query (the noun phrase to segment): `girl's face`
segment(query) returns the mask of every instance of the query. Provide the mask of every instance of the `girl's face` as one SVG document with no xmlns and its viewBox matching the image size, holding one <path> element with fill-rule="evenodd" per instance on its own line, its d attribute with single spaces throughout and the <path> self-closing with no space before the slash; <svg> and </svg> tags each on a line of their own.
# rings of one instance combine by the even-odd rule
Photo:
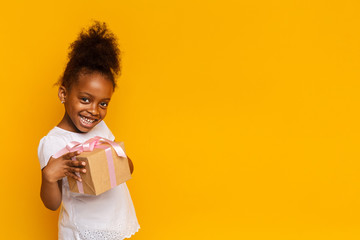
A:
<svg viewBox="0 0 360 240">
<path fill-rule="evenodd" d="M 58 126 L 68 131 L 85 133 L 89 131 L 105 118 L 107 112 L 107 108 L 113 92 L 113 83 L 104 75 L 98 72 L 92 72 L 94 73 L 80 74 L 77 82 L 72 85 L 69 90 L 62 86 L 59 89 L 59 99 L 64 102 L 65 108 L 65 114 Z"/>
</svg>

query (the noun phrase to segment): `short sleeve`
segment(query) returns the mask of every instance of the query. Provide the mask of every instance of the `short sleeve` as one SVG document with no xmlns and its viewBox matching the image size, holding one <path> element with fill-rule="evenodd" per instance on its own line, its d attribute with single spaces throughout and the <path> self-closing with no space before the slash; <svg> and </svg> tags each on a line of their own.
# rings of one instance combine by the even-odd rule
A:
<svg viewBox="0 0 360 240">
<path fill-rule="evenodd" d="M 59 138 L 52 136 L 44 136 L 40 141 L 38 148 L 38 156 L 41 168 L 42 169 L 46 166 L 48 162 L 52 155 L 53 155 L 64 147 L 64 143 Z"/>
</svg>

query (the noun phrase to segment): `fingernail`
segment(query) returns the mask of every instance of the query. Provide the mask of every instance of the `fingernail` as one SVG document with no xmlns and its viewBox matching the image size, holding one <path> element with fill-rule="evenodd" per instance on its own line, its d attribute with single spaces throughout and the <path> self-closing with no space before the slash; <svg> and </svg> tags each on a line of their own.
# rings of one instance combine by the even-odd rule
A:
<svg viewBox="0 0 360 240">
<path fill-rule="evenodd" d="M 83 180 L 81 179 L 77 179 L 81 182 Z"/>
<path fill-rule="evenodd" d="M 84 169 L 81 171 L 85 173 L 86 171 L 86 169 Z"/>
<path fill-rule="evenodd" d="M 75 152 L 78 154 L 80 154 L 80 151 Z"/>
<path fill-rule="evenodd" d="M 82 165 L 86 165 L 86 163 L 84 162 L 82 162 Z"/>
</svg>

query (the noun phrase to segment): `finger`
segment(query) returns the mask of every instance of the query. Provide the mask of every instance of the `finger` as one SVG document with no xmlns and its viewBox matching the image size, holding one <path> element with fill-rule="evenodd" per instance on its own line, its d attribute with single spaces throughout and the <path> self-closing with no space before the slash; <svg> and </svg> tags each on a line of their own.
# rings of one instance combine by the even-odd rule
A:
<svg viewBox="0 0 360 240">
<path fill-rule="evenodd" d="M 76 152 L 71 152 L 67 153 L 62 156 L 64 160 L 65 159 L 70 159 L 74 157 L 75 156 L 79 155 L 81 153 L 78 151 L 74 151 Z"/>
<path fill-rule="evenodd" d="M 81 167 L 79 168 L 84 167 L 85 167 L 86 163 L 85 161 L 73 160 L 71 160 L 70 164 L 67 165 L 75 167 Z"/>
<path fill-rule="evenodd" d="M 81 173 L 79 172 L 83 173 L 86 173 L 86 169 L 73 167 L 69 167 L 67 170 L 71 172 L 76 172 Z"/>
<path fill-rule="evenodd" d="M 71 172 L 65 172 L 65 175 L 68 177 L 70 177 L 78 181 L 82 181 L 82 179 L 73 173 Z"/>
<path fill-rule="evenodd" d="M 86 163 L 84 161 L 72 160 L 66 160 L 64 161 L 65 167 L 65 169 L 68 169 L 72 167 L 81 169 L 85 168 Z"/>
</svg>

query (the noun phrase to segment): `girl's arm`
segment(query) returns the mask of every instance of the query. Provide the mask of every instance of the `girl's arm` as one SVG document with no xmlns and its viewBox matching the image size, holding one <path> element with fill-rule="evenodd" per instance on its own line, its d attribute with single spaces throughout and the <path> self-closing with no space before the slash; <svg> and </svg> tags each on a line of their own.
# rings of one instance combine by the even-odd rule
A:
<svg viewBox="0 0 360 240">
<path fill-rule="evenodd" d="M 128 161 L 130 169 L 131 175 L 133 173 L 134 167 L 132 162 L 130 158 L 128 157 L 127 156 L 128 160 Z"/>
<path fill-rule="evenodd" d="M 78 152 L 71 152 L 64 155 L 56 159 L 51 157 L 48 163 L 42 170 L 42 182 L 41 187 L 40 196 L 45 206 L 49 209 L 54 211 L 57 210 L 61 203 L 62 199 L 62 178 L 66 176 L 74 178 L 75 180 L 82 181 L 75 173 L 80 171 L 85 173 L 86 171 L 83 167 L 85 166 L 85 162 L 76 160 L 71 160 L 71 158 L 79 154 Z"/>
<path fill-rule="evenodd" d="M 131 174 L 133 173 L 134 167 L 134 166 L 130 158 L 127 156 L 129 166 Z M 121 147 L 124 151 L 125 150 L 124 143 L 122 142 L 118 142 L 118 143 Z M 117 141 L 115 140 L 114 140 L 115 142 Z"/>
<path fill-rule="evenodd" d="M 62 197 L 62 193 L 61 189 L 62 180 L 60 180 L 56 182 L 52 182 L 48 181 L 44 175 L 43 169 L 42 171 L 42 178 L 41 191 L 40 193 L 41 199 L 46 207 L 49 209 L 54 211 L 57 210 L 61 203 Z"/>
</svg>

